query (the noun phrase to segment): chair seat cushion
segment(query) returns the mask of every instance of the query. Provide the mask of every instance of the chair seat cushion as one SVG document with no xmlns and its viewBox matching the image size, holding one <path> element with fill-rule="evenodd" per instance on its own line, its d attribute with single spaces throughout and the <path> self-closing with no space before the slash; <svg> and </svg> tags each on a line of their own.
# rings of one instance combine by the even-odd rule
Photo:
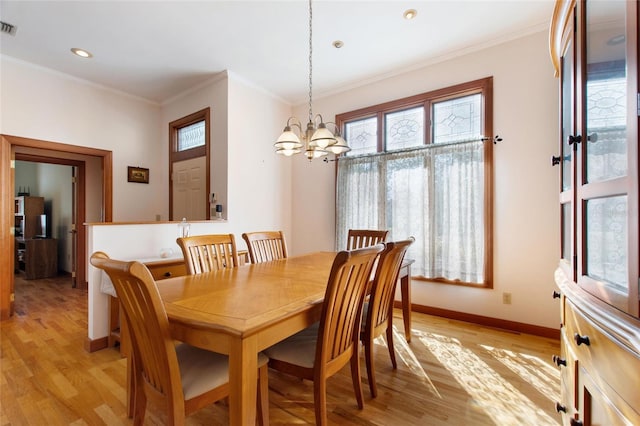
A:
<svg viewBox="0 0 640 426">
<path fill-rule="evenodd" d="M 184 396 L 185 400 L 193 398 L 228 382 L 229 378 L 229 367 L 228 356 L 202 349 L 186 344 L 178 344 L 176 347 L 176 354 L 180 368 L 180 372 Z M 263 354 L 259 352 L 258 361 L 258 367 L 264 366 L 268 362 L 268 358 Z"/>
<path fill-rule="evenodd" d="M 268 348 L 264 352 L 269 358 L 308 368 L 313 368 L 316 354 L 316 343 L 318 339 L 319 323 L 315 323 L 309 327 Z"/>
</svg>

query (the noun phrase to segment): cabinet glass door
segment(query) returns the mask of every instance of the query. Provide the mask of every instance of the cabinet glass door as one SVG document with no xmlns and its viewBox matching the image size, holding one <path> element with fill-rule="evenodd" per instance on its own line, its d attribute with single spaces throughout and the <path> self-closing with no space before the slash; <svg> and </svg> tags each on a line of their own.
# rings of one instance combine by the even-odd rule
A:
<svg viewBox="0 0 640 426">
<path fill-rule="evenodd" d="M 585 88 L 586 106 L 584 110 L 587 140 L 586 147 L 586 181 L 590 183 L 627 176 L 627 116 L 626 41 L 625 14 L 626 1 L 588 1 L 586 9 L 586 81 Z"/>
<path fill-rule="evenodd" d="M 586 0 L 580 14 L 584 28 L 583 40 L 585 44 L 580 51 L 582 105 L 579 111 L 583 133 L 581 148 L 582 159 L 576 163 L 579 184 L 576 188 L 577 194 L 578 224 L 577 246 L 580 251 L 578 265 L 578 283 L 589 292 L 624 311 L 629 311 L 630 303 L 629 272 L 629 219 L 630 213 L 629 148 L 637 140 L 631 139 L 628 131 L 631 120 L 628 108 L 630 80 L 627 71 L 627 2 L 623 0 L 600 1 L 596 0 Z"/>
</svg>

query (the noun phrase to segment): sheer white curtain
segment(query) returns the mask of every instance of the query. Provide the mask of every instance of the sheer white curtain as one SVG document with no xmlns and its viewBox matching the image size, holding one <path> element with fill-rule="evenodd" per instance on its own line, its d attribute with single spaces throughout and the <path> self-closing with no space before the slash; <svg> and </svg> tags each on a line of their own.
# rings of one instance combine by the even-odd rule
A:
<svg viewBox="0 0 640 426">
<path fill-rule="evenodd" d="M 484 279 L 484 144 L 489 142 L 476 141 L 440 145 L 436 144 L 413 150 L 339 159 L 338 166 L 336 212 L 336 232 L 337 250 L 345 249 L 348 229 L 390 229 L 389 240 L 398 240 L 413 236 L 417 239 L 406 256 L 415 260 L 412 270 L 414 275 L 475 283 L 482 283 Z"/>
</svg>

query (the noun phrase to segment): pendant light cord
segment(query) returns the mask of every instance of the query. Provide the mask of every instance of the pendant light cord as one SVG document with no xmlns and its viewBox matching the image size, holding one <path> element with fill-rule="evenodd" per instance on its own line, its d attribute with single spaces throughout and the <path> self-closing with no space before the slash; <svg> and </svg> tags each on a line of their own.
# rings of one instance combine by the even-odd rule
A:
<svg viewBox="0 0 640 426">
<path fill-rule="evenodd" d="M 312 106 L 312 0 L 309 0 L 309 119 L 310 123 L 313 119 Z"/>
</svg>

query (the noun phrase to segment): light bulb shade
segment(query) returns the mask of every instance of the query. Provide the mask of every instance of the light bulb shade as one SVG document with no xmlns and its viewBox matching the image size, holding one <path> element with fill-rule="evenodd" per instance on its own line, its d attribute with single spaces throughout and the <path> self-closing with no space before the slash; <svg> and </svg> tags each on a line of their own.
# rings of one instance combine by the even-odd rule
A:
<svg viewBox="0 0 640 426">
<path fill-rule="evenodd" d="M 282 155 L 289 157 L 295 154 L 299 154 L 302 150 L 299 146 L 298 148 L 280 148 L 276 150 L 276 153 Z"/>
<path fill-rule="evenodd" d="M 299 137 L 287 126 L 282 133 L 278 138 L 274 145 L 276 148 L 288 150 L 301 148 L 303 145 L 300 141 Z"/>
<path fill-rule="evenodd" d="M 334 145 L 337 141 L 333 134 L 325 127 L 324 123 L 321 123 L 318 128 L 313 134 L 311 138 L 311 142 L 315 145 L 323 149 L 331 145 Z"/>
<path fill-rule="evenodd" d="M 310 160 L 317 158 L 319 158 L 323 156 L 328 155 L 328 151 L 319 148 L 315 148 L 309 147 L 304 153 L 306 157 Z"/>
<path fill-rule="evenodd" d="M 337 142 L 335 144 L 328 147 L 326 149 L 334 154 L 338 155 L 347 152 L 351 150 L 351 149 L 348 145 L 345 139 L 338 135 L 338 136 L 335 137 Z"/>
</svg>

